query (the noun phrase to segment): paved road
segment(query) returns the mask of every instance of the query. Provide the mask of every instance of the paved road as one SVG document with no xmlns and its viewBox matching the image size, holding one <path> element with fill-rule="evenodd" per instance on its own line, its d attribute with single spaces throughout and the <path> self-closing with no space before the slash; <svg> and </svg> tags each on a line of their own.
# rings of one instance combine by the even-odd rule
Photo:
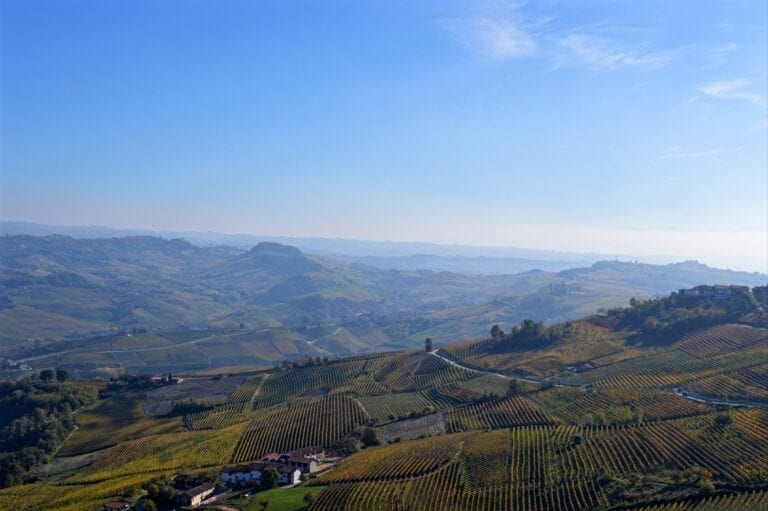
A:
<svg viewBox="0 0 768 511">
<path fill-rule="evenodd" d="M 724 401 L 714 398 L 687 393 L 684 393 L 675 388 L 672 392 L 681 397 L 706 404 L 736 407 L 755 407 L 768 409 L 768 404 L 749 401 Z M 474 373 L 494 375 L 506 379 L 514 379 L 530 383 L 541 384 L 544 379 L 536 379 L 516 377 L 506 375 L 491 371 L 482 370 L 465 366 L 438 353 L 438 349 L 429 352 L 429 354 L 437 357 L 452 365 Z M 555 384 L 554 387 L 568 387 L 581 388 L 585 386 L 560 384 Z"/>
<path fill-rule="evenodd" d="M 432 355 L 456 367 L 458 367 L 467 371 L 476 373 L 492 375 L 506 379 L 512 380 L 516 380 L 529 383 L 538 384 L 544 383 L 545 379 L 536 379 L 505 375 L 497 372 L 490 371 L 473 368 L 464 365 L 454 360 L 448 358 L 438 353 L 439 348 L 427 353 Z M 567 387 L 580 388 L 584 386 L 578 385 L 554 384 L 555 387 Z"/>
<path fill-rule="evenodd" d="M 119 350 L 110 350 L 95 352 L 105 354 L 120 353 L 139 352 L 154 351 L 172 349 L 182 346 L 199 343 L 204 341 L 223 336 L 228 336 L 232 337 L 267 332 L 271 329 L 262 329 L 262 330 L 233 333 L 222 333 L 216 334 L 203 338 L 196 339 L 186 342 L 163 346 L 155 347 L 131 349 Z"/>
<path fill-rule="evenodd" d="M 194 344 L 209 340 L 222 336 L 239 336 L 265 332 L 271 331 L 269 329 L 264 329 L 260 330 L 232 333 L 224 333 L 214 334 L 207 337 L 196 339 L 189 341 L 164 346 L 118 350 L 109 350 L 94 352 L 106 354 L 121 353 L 140 352 L 164 350 L 173 349 L 182 346 Z M 19 362 L 23 362 L 41 359 L 46 357 L 80 351 L 84 351 L 84 346 L 67 350 L 52 352 L 41 355 L 20 359 Z"/>
<path fill-rule="evenodd" d="M 747 407 L 768 408 L 768 404 L 751 401 L 738 401 L 740 400 L 732 401 L 733 400 L 726 401 L 697 394 L 694 395 L 688 392 L 678 390 L 677 388 L 672 391 L 679 396 L 690 400 L 707 404 L 735 407 Z"/>
</svg>

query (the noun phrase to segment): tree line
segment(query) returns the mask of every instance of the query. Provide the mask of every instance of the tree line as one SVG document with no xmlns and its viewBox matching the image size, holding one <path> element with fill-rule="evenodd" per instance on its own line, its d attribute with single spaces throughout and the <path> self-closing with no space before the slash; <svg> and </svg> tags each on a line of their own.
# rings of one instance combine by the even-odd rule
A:
<svg viewBox="0 0 768 511">
<path fill-rule="evenodd" d="M 36 466 L 46 463 L 49 457 L 63 442 L 75 427 L 73 411 L 94 401 L 98 395 L 94 385 L 84 385 L 69 381 L 66 371 L 43 370 L 37 377 L 28 378 L 18 381 L 0 381 L 0 471 L 0 487 L 24 483 L 32 479 L 32 471 Z"/>
</svg>

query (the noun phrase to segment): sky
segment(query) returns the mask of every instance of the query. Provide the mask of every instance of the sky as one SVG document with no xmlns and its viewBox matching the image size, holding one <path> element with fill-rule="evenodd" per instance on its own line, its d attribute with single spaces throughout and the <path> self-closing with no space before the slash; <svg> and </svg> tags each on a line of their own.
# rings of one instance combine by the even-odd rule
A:
<svg viewBox="0 0 768 511">
<path fill-rule="evenodd" d="M 768 3 L 761 1 L 543 1 L 514 3 L 486 1 L 150 1 L 1 1 L 0 6 L 0 218 L 42 223 L 381 240 L 421 241 L 644 255 L 668 255 L 724 267 L 768 272 Z"/>
</svg>

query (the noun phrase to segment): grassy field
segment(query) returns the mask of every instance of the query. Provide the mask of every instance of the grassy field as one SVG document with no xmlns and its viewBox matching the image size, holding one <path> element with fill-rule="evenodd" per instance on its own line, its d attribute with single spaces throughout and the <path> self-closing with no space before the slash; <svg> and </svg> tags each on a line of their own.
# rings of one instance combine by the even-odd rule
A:
<svg viewBox="0 0 768 511">
<path fill-rule="evenodd" d="M 300 511 L 307 508 L 307 504 L 305 500 L 305 495 L 311 495 L 314 500 L 326 487 L 320 486 L 307 487 L 305 486 L 287 489 L 282 489 L 278 488 L 261 492 L 255 493 L 248 497 L 242 495 L 247 492 L 241 492 L 236 496 L 231 497 L 225 500 L 226 504 L 236 506 L 244 511 Z M 263 506 L 266 501 L 266 507 Z"/>
</svg>

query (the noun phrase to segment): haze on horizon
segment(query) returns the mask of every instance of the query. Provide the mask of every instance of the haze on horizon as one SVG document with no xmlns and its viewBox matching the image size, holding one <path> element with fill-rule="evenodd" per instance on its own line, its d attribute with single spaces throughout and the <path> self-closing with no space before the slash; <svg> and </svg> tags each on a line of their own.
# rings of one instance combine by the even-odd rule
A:
<svg viewBox="0 0 768 511">
<path fill-rule="evenodd" d="M 41 223 L 380 240 L 417 241 L 639 255 L 666 254 L 722 267 L 768 272 L 768 35 L 766 2 L 435 2 L 56 2 L 7 0 L 0 3 L 0 218 Z"/>
</svg>

